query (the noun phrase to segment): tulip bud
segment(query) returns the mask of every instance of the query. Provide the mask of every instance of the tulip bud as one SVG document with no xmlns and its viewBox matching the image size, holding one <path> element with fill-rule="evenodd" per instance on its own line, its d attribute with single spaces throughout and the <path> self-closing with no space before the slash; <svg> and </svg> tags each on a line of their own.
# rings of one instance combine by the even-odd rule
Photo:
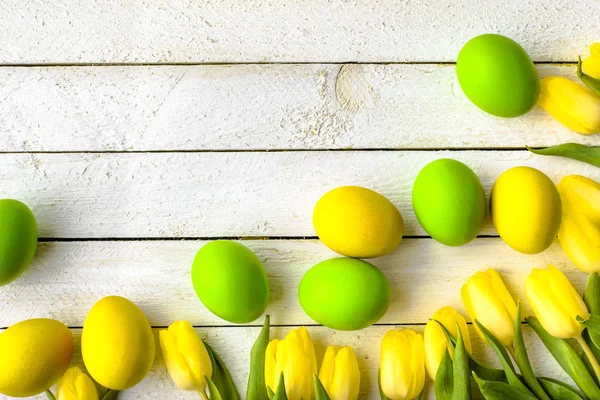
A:
<svg viewBox="0 0 600 400">
<path fill-rule="evenodd" d="M 583 325 L 576 320 L 578 316 L 584 319 L 589 319 L 589 312 L 581 297 L 563 273 L 550 264 L 547 269 L 533 269 L 525 283 L 526 294 L 534 313 L 545 330 L 553 336 L 560 339 L 569 339 L 579 337 L 584 329 Z"/>
<path fill-rule="evenodd" d="M 210 356 L 202 340 L 189 321 L 175 321 L 167 330 L 160 331 L 160 342 L 168 373 L 176 385 L 183 390 L 194 391 L 204 394 L 207 383 L 204 377 L 205 375 L 211 378 L 213 370 Z"/>
<path fill-rule="evenodd" d="M 563 178 L 558 186 L 563 205 L 563 217 L 558 236 L 560 244 L 564 251 L 578 268 L 587 273 L 600 272 L 600 185 L 594 181 L 585 177 L 576 175 L 571 175 Z"/>
<path fill-rule="evenodd" d="M 517 309 L 516 304 L 507 289 L 498 273 L 493 269 L 489 269 L 484 272 L 478 272 L 468 279 L 466 284 L 462 286 L 461 295 L 463 302 L 472 321 L 477 320 L 490 331 L 504 346 L 508 346 L 512 344 L 514 340 L 514 321 L 516 317 Z M 478 334 L 485 339 L 483 335 L 477 327 Z"/>
<path fill-rule="evenodd" d="M 68 369 L 59 381 L 57 385 L 56 396 L 56 400 L 98 400 L 99 396 L 95 385 L 91 378 L 78 367 L 73 367 Z"/>
<path fill-rule="evenodd" d="M 472 352 L 470 336 L 465 318 L 461 315 L 453 308 L 449 306 L 445 306 L 435 312 L 431 321 L 429 321 L 425 327 L 423 336 L 425 352 L 425 364 L 430 378 L 435 381 L 438 368 L 446 349 L 448 349 L 451 355 L 453 354 L 452 346 L 449 345 L 446 335 L 439 323 L 443 324 L 446 329 L 456 338 L 458 335 L 457 323 L 461 333 L 465 347 L 468 353 Z"/>
<path fill-rule="evenodd" d="M 417 398 L 423 390 L 425 378 L 424 355 L 424 346 L 422 336 L 409 329 L 402 330 L 391 330 L 386 333 L 381 344 L 380 381 L 381 388 L 386 397 L 392 400 L 411 400 Z"/>
<path fill-rule="evenodd" d="M 600 97 L 596 96 L 591 90 L 568 79 L 563 77 L 554 76 L 541 79 L 541 89 L 538 103 L 550 114 L 569 129 L 575 132 L 586 135 L 593 134 L 600 132 Z"/>
<path fill-rule="evenodd" d="M 360 372 L 356 356 L 352 347 L 345 347 L 329 346 L 326 350 L 321 368 L 319 374 L 319 379 L 327 392 L 331 400 L 354 400 L 358 399 L 360 387 Z"/>
<path fill-rule="evenodd" d="M 600 43 L 595 43 L 590 46 L 590 56 L 585 59 L 582 64 L 584 72 L 588 75 L 596 79 L 600 79 Z"/>
<path fill-rule="evenodd" d="M 272 340 L 267 347 L 265 359 L 265 380 L 267 387 L 276 393 L 280 378 L 283 374 L 287 398 L 287 400 L 293 400 L 312 399 L 314 395 L 314 376 L 317 372 L 317 365 L 314 347 L 312 340 L 306 328 L 302 327 L 298 329 L 290 331 L 284 340 Z"/>
</svg>

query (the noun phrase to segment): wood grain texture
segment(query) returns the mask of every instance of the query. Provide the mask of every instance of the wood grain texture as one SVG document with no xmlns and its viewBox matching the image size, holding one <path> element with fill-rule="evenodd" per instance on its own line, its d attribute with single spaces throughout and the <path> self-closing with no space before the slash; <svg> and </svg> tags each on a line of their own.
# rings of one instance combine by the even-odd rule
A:
<svg viewBox="0 0 600 400">
<path fill-rule="evenodd" d="M 479 110 L 464 95 L 457 81 L 454 65 L 275 65 L 92 67 L 0 68 L 0 151 L 110 151 L 328 149 L 483 148 L 520 148 L 573 142 L 600 145 L 598 136 L 582 136 L 570 132 L 539 107 L 521 118 L 509 119 L 496 118 Z M 542 64 L 537 66 L 541 76 L 561 75 L 575 79 L 575 67 Z"/>
<path fill-rule="evenodd" d="M 334 331 L 321 327 L 308 327 L 314 342 L 319 366 L 327 345 L 346 345 L 353 346 L 356 352 L 361 372 L 361 399 L 380 399 L 377 389 L 377 375 L 381 340 L 388 329 L 413 329 L 422 333 L 423 326 L 375 326 L 359 332 L 348 332 Z M 250 349 L 261 328 L 255 327 L 232 328 L 222 327 L 221 328 L 197 329 L 200 334 L 221 356 L 230 370 L 236 386 L 245 399 Z M 198 394 L 180 391 L 169 379 L 157 339 L 157 355 L 155 364 L 148 376 L 136 387 L 120 393 L 119 400 L 175 399 L 198 399 Z M 551 357 L 530 327 L 525 326 L 523 331 L 530 358 L 536 372 L 541 376 L 547 376 L 568 381 L 568 377 Z M 480 340 L 471 325 L 470 330 L 473 343 L 473 354 L 491 366 L 500 367 L 490 347 Z M 79 344 L 80 330 L 74 330 L 76 341 L 76 348 L 73 364 L 84 367 L 80 357 Z M 271 338 L 283 338 L 292 328 L 272 328 Z M 430 380 L 426 387 L 429 399 L 435 399 Z M 43 400 L 46 396 L 37 396 L 36 399 Z M 9 399 L 1 394 L 0 399 Z M 477 394 L 473 399 L 482 399 Z"/>
<path fill-rule="evenodd" d="M 41 237 L 51 238 L 226 237 L 268 236 L 303 237 L 315 235 L 312 223 L 312 210 L 318 199 L 327 191 L 342 185 L 358 185 L 373 189 L 388 197 L 401 211 L 405 221 L 405 236 L 424 235 L 412 211 L 411 198 L 412 183 L 423 166 L 435 159 L 447 157 L 463 161 L 477 173 L 488 193 L 497 177 L 505 170 L 518 165 L 528 165 L 542 170 L 557 182 L 566 174 L 582 174 L 600 182 L 600 169 L 580 162 L 533 155 L 526 151 L 350 151 L 336 152 L 278 152 L 94 154 L 0 154 L 0 197 L 16 198 L 29 204 L 37 218 Z M 480 234 L 492 236 L 495 232 L 488 220 Z"/>
<path fill-rule="evenodd" d="M 505 34 L 520 42 L 536 61 L 574 61 L 578 53 L 598 38 L 593 35 L 600 30 L 600 5 L 595 1 L 534 0 L 501 2 L 491 0 L 425 1 L 421 2 L 376 0 L 293 1 L 187 0 L 164 0 L 149 2 L 142 0 L 102 0 L 91 2 L 84 0 L 67 0 L 59 4 L 46 0 L 31 0 L 25 8 L 21 0 L 4 0 L 0 5 L 0 63 L 120 63 L 283 62 L 368 62 L 453 61 L 464 43 L 473 36 L 489 32 Z"/>
<path fill-rule="evenodd" d="M 191 265 L 196 252 L 207 242 L 201 241 L 140 241 L 136 242 L 70 242 L 41 244 L 33 264 L 23 276 L 0 291 L 0 327 L 5 327 L 24 319 L 39 317 L 56 318 L 73 327 L 81 327 L 89 310 L 96 301 L 108 295 L 121 295 L 142 306 L 153 326 L 167 326 L 175 320 L 187 319 L 197 326 L 220 326 L 229 324 L 210 313 L 198 299 L 193 289 L 190 275 Z M 512 250 L 500 238 L 480 238 L 463 247 L 452 248 L 444 246 L 430 239 L 406 239 L 390 254 L 370 261 L 384 272 L 390 281 L 393 293 L 392 302 L 387 313 L 380 323 L 389 324 L 401 323 L 412 324 L 426 323 L 436 310 L 445 305 L 451 305 L 464 312 L 459 289 L 474 272 L 494 267 L 501 273 L 512 293 L 523 301 L 525 316 L 530 313 L 524 292 L 524 281 L 534 267 L 543 268 L 552 263 L 562 269 L 582 293 L 587 276 L 575 268 L 557 244 L 539 255 L 524 255 Z M 317 241 L 296 241 L 261 240 L 243 242 L 258 255 L 264 263 L 269 279 L 271 291 L 267 312 L 280 324 L 316 324 L 303 311 L 297 299 L 297 289 L 302 276 L 316 263 L 339 256 Z"/>
</svg>

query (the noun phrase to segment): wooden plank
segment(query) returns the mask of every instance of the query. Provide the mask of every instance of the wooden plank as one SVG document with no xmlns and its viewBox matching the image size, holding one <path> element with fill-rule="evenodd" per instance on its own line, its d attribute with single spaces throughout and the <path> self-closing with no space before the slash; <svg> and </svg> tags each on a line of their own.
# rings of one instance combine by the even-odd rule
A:
<svg viewBox="0 0 600 400">
<path fill-rule="evenodd" d="M 422 332 L 424 326 L 375 326 L 359 332 L 332 331 L 322 327 L 309 327 L 309 331 L 314 341 L 319 365 L 327 345 L 349 345 L 355 348 L 361 371 L 361 399 L 375 400 L 380 398 L 377 389 L 377 375 L 381 340 L 388 329 L 403 329 L 410 328 Z M 235 328 L 213 328 L 197 329 L 201 335 L 222 357 L 229 368 L 236 385 L 245 399 L 250 349 L 259 331 L 259 327 L 237 327 Z M 198 394 L 181 391 L 169 380 L 157 340 L 158 352 L 155 364 L 148 376 L 137 386 L 120 394 L 119 399 L 130 400 L 174 398 L 183 399 L 198 399 Z M 548 376 L 567 381 L 568 377 L 553 360 L 534 333 L 529 327 L 524 327 L 524 334 L 530 357 L 535 371 L 542 376 Z M 489 346 L 484 344 L 476 335 L 474 329 L 470 326 L 474 354 L 489 365 L 498 367 L 499 365 Z M 74 330 L 77 343 L 73 364 L 83 366 L 80 356 L 79 343 L 80 330 Z M 291 328 L 272 328 L 272 338 L 283 338 Z M 428 399 L 435 398 L 430 382 L 427 381 Z M 45 396 L 37 396 L 36 399 L 44 400 Z M 8 399 L 8 397 L 0 395 L 0 399 Z M 474 399 L 481 399 L 476 394 Z"/>
<path fill-rule="evenodd" d="M 94 154 L 0 154 L 0 197 L 18 198 L 31 206 L 39 223 L 41 237 L 60 238 L 174 237 L 290 236 L 294 237 L 315 236 L 311 218 L 314 205 L 325 192 L 340 185 L 358 185 L 371 188 L 388 197 L 401 211 L 405 220 L 405 235 L 423 235 L 411 208 L 411 185 L 422 167 L 434 159 L 446 157 L 461 160 L 475 170 L 488 192 L 500 173 L 513 166 L 528 165 L 541 169 L 556 181 L 566 174 L 583 174 L 600 182 L 600 169 L 582 163 L 532 155 L 525 151 L 386 151 L 380 152 L 354 151 L 350 152 L 279 152 Z M 492 235 L 496 232 L 488 221 L 481 234 Z"/>
<path fill-rule="evenodd" d="M 0 151 L 94 151 L 303 149 L 458 148 L 519 148 L 552 145 L 571 141 L 600 145 L 599 137 L 577 135 L 569 131 L 538 107 L 522 118 L 502 119 L 485 114 L 468 101 L 457 84 L 454 65 L 261 65 L 205 66 L 0 68 Z M 575 67 L 542 64 L 537 66 L 541 76 L 562 75 L 575 79 Z"/>
<path fill-rule="evenodd" d="M 474 36 L 485 32 L 503 33 L 522 43 L 536 61 L 574 61 L 578 53 L 598 38 L 593 33 L 600 31 L 600 6 L 598 2 L 582 0 L 549 2 L 542 0 L 498 2 L 494 0 L 471 1 L 465 0 L 434 2 L 390 2 L 385 0 L 313 2 L 304 1 L 280 2 L 230 0 L 190 2 L 186 0 L 157 1 L 150 4 L 141 0 L 122 1 L 100 0 L 91 3 L 85 0 L 67 0 L 58 7 L 50 0 L 36 0 L 25 8 L 20 0 L 4 0 L 0 6 L 0 63 L 134 63 L 273 62 L 370 62 L 453 61 L 464 42 Z"/>
<path fill-rule="evenodd" d="M 81 327 L 92 304 L 106 295 L 118 295 L 127 297 L 141 306 L 154 326 L 165 326 L 178 319 L 186 319 L 198 326 L 228 325 L 228 323 L 211 314 L 197 298 L 191 283 L 190 270 L 195 253 L 207 242 L 201 241 L 169 241 L 103 242 L 76 242 L 42 243 L 32 266 L 23 276 L 0 291 L 0 327 L 5 327 L 24 319 L 42 317 L 59 319 L 70 326 Z M 386 315 L 379 323 L 426 323 L 436 309 L 444 305 L 451 305 L 464 312 L 459 289 L 474 272 L 492 267 L 500 271 L 512 293 L 523 301 L 525 315 L 531 312 L 524 293 L 524 282 L 533 267 L 544 267 L 550 263 L 562 269 L 582 293 L 584 288 L 586 276 L 574 267 L 557 244 L 539 255 L 523 255 L 511 249 L 498 238 L 480 238 L 464 247 L 454 248 L 446 247 L 430 239 L 405 239 L 395 251 L 388 255 L 371 260 L 389 279 L 393 292 L 392 302 Z M 261 240 L 243 242 L 263 260 L 270 281 L 271 297 L 267 311 L 279 324 L 315 324 L 302 310 L 297 299 L 297 287 L 304 273 L 315 263 L 339 256 L 317 241 L 292 241 Z"/>
</svg>

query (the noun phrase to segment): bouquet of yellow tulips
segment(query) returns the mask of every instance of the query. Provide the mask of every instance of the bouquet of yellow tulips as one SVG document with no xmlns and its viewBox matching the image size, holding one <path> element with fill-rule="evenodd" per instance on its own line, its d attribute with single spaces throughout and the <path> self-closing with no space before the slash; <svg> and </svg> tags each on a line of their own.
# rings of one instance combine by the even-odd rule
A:
<svg viewBox="0 0 600 400">
<path fill-rule="evenodd" d="M 285 339 L 281 340 L 276 339 L 270 340 L 270 319 L 267 315 L 262 329 L 251 351 L 251 362 L 246 400 L 358 400 L 360 385 L 360 373 L 357 358 L 352 347 L 329 346 L 326 350 L 320 370 L 317 376 L 317 363 L 313 341 L 307 329 L 303 327 L 289 332 Z"/>
<path fill-rule="evenodd" d="M 600 355 L 600 276 L 594 272 L 589 277 L 584 297 L 580 296 L 562 272 L 552 265 L 546 269 L 534 269 L 525 283 L 527 297 L 535 315 L 525 319 L 560 365 L 572 379 L 579 390 L 557 380 L 536 376 L 530 363 L 522 333 L 520 302 L 515 302 L 497 271 L 490 269 L 484 272 L 478 272 L 467 281 L 461 292 L 463 302 L 478 334 L 492 347 L 500 361 L 502 369 L 489 368 L 471 354 L 471 341 L 465 318 L 451 307 L 444 307 L 437 311 L 425 328 L 423 336 L 409 329 L 387 332 L 381 344 L 380 391 L 382 400 L 411 400 L 421 396 L 427 372 L 435 384 L 436 397 L 442 400 L 471 399 L 471 376 L 484 398 L 489 400 L 518 399 L 566 400 L 600 399 L 600 366 L 597 360 Z M 570 339 L 576 340 L 577 348 L 571 344 Z"/>
</svg>

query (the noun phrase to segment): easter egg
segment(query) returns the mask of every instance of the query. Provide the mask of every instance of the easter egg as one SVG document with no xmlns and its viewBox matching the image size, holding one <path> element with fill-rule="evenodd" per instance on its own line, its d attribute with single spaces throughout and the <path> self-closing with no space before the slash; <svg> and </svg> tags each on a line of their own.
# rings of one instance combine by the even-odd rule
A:
<svg viewBox="0 0 600 400">
<path fill-rule="evenodd" d="M 252 322 L 261 316 L 266 309 L 269 299 L 269 288 L 268 279 L 263 265 L 257 256 L 249 249 L 240 243 L 225 240 L 211 242 L 203 246 L 196 255 L 192 267 L 192 282 L 197 295 L 204 305 L 214 314 L 227 321 L 242 324 Z"/>
<path fill-rule="evenodd" d="M 116 296 L 109 296 L 98 301 L 91 309 L 84 322 L 81 340 L 82 357 L 86 368 L 91 377 L 104 387 L 115 390 L 125 390 L 138 384 L 149 372 L 155 357 L 155 339 L 150 325 L 144 313 L 132 302 L 122 297 Z"/>
<path fill-rule="evenodd" d="M 492 189 L 490 204 L 493 223 L 501 238 L 512 248 L 522 253 L 531 254 L 540 253 L 549 247 L 558 233 L 562 217 L 561 200 L 557 189 L 553 182 L 543 173 L 533 168 L 521 166 L 513 168 L 506 171 L 497 179 Z"/>
<path fill-rule="evenodd" d="M 301 306 L 308 316 L 318 323 L 333 329 L 344 330 L 357 330 L 365 328 L 375 323 L 385 315 L 391 300 L 391 288 L 386 276 L 376 267 L 365 261 L 349 258 L 336 258 L 321 262 L 312 267 L 303 277 L 299 285 L 298 295 Z"/>
<path fill-rule="evenodd" d="M 73 338 L 69 329 L 63 324 L 57 321 L 49 319 L 33 319 L 20 322 L 10 327 L 0 335 L 0 393 L 7 396 L 16 397 L 28 397 L 36 395 L 51 387 L 60 379 L 67 369 L 71 361 L 73 353 Z"/>
<path fill-rule="evenodd" d="M 393 250 L 401 241 L 404 230 L 403 219 L 398 209 L 384 196 L 374 191 L 359 186 L 343 186 L 332 190 L 323 195 L 315 206 L 313 214 L 313 223 L 316 233 L 324 244 L 335 252 L 348 257 L 367 258 L 380 256 Z"/>
<path fill-rule="evenodd" d="M 19 276 L 29 266 L 33 259 L 37 248 L 38 233 L 37 224 L 34 216 L 30 209 L 20 201 L 9 199 L 2 199 L 0 202 L 0 286 L 8 284 Z"/>
<path fill-rule="evenodd" d="M 486 201 L 484 189 L 477 175 L 467 165 L 452 159 L 439 159 L 428 164 L 419 173 L 414 183 L 412 193 L 412 203 L 417 219 L 422 227 L 432 238 L 441 243 L 450 246 L 461 246 L 473 240 L 481 230 L 484 221 L 486 208 Z"/>
<path fill-rule="evenodd" d="M 476 37 L 467 42 L 458 55 L 456 69 L 459 83 L 464 93 L 477 107 L 490 114 L 501 117 L 516 117 L 525 114 L 535 106 L 540 92 L 540 84 L 537 72 L 531 59 L 524 49 L 515 41 L 507 37 L 495 34 L 485 34 Z"/>
</svg>

